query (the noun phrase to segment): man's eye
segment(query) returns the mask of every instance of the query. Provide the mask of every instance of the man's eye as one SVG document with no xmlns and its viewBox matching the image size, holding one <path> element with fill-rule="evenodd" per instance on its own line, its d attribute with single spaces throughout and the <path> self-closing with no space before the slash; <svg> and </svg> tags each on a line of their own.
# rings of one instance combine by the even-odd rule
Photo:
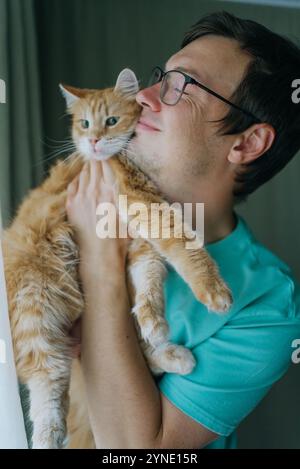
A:
<svg viewBox="0 0 300 469">
<path fill-rule="evenodd" d="M 115 124 L 119 121 L 119 117 L 114 116 L 110 116 L 112 117 L 107 118 L 105 124 L 107 126 L 112 126 L 117 125 Z"/>
<path fill-rule="evenodd" d="M 182 91 L 179 89 L 174 88 L 176 89 L 173 91 L 175 91 L 179 93 Z M 189 93 L 183 91 L 182 94 L 185 95 L 189 95 Z"/>
<path fill-rule="evenodd" d="M 86 129 L 89 128 L 89 121 L 84 119 L 81 119 L 81 124 L 82 128 Z"/>
</svg>

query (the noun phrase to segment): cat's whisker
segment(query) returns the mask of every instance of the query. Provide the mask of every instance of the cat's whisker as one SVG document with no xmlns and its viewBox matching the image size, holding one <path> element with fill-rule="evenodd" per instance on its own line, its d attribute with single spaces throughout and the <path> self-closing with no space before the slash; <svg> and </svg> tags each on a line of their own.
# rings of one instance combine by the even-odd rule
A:
<svg viewBox="0 0 300 469">
<path fill-rule="evenodd" d="M 72 142 L 67 142 L 69 143 L 66 143 L 62 145 L 58 145 L 55 147 L 56 146 L 52 147 L 55 148 L 58 150 L 71 147 L 73 147 L 76 145 Z"/>
<path fill-rule="evenodd" d="M 46 147 L 55 148 L 60 147 L 60 146 L 68 144 L 73 143 L 73 140 L 71 139 L 67 139 L 69 140 L 55 141 L 54 141 L 50 143 L 46 142 L 47 141 L 42 142 Z"/>
<path fill-rule="evenodd" d="M 73 141 L 72 137 L 70 136 L 68 136 L 62 140 L 59 140 L 46 136 L 45 139 L 52 142 L 57 143 L 63 143 L 69 141 Z M 46 140 L 44 143 L 46 144 Z"/>
<path fill-rule="evenodd" d="M 69 137 L 65 139 L 60 141 L 60 140 L 51 139 L 50 137 L 46 137 L 46 139 L 39 139 L 42 144 L 46 147 L 47 147 L 60 150 L 63 149 L 69 149 L 69 146 L 74 146 L 73 138 L 69 138 Z M 50 156 L 52 155 L 52 151 L 44 156 L 38 160 L 37 164 L 41 164 L 45 162 L 45 157 Z M 58 145 L 50 145 L 47 141 L 47 139 L 53 142 L 54 143 L 58 143 Z"/>
<path fill-rule="evenodd" d="M 70 146 L 68 147 L 59 149 L 59 150 L 53 152 L 48 154 L 44 160 L 45 161 L 47 162 L 60 155 L 67 152 L 71 151 L 75 149 L 75 146 Z"/>
<path fill-rule="evenodd" d="M 56 153 L 66 152 L 67 151 L 75 147 L 73 146 L 75 145 L 69 144 L 67 145 L 66 145 L 58 147 L 52 151 L 46 154 L 45 156 L 47 159 L 47 157 L 52 155 Z"/>
<path fill-rule="evenodd" d="M 65 117 L 69 116 L 68 115 L 68 112 L 64 112 L 60 117 L 58 117 L 59 120 L 64 118 Z"/>
<path fill-rule="evenodd" d="M 51 152 L 45 155 L 45 157 L 40 159 L 37 163 L 32 166 L 35 167 L 36 167 L 42 164 L 47 163 L 62 154 L 71 152 L 71 154 L 76 150 L 76 146 L 73 144 L 68 144 L 68 147 L 67 145 L 64 147 L 57 150 L 58 151 Z"/>
<path fill-rule="evenodd" d="M 48 148 L 54 150 L 52 151 L 59 150 L 68 146 L 69 145 L 71 145 L 71 142 L 69 142 L 69 143 L 61 145 L 62 144 L 58 145 L 47 145 Z"/>
</svg>

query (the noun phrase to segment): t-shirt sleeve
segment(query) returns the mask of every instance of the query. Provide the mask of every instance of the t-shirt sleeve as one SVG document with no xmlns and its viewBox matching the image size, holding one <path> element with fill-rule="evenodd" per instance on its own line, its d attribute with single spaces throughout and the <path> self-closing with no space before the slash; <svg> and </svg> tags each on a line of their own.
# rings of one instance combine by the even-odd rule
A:
<svg viewBox="0 0 300 469">
<path fill-rule="evenodd" d="M 221 435 L 228 436 L 238 425 L 256 406 L 269 390 L 272 385 L 285 373 L 291 363 L 292 343 L 295 338 L 300 338 L 300 325 L 299 318 L 288 317 L 268 306 L 260 305 L 260 310 L 248 307 L 246 311 L 240 312 L 213 335 L 192 349 L 197 362 L 196 366 L 192 373 L 185 376 L 165 373 L 157 382 L 159 389 L 177 408 L 210 430 Z"/>
</svg>

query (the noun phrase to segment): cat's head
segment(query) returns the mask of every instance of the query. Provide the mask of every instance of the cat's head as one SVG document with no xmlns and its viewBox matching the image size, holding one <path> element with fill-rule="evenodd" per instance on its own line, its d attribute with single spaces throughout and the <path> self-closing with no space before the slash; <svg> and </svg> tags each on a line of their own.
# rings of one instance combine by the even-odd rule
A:
<svg viewBox="0 0 300 469">
<path fill-rule="evenodd" d="M 107 159 L 118 152 L 125 147 L 133 133 L 141 112 L 141 107 L 136 101 L 135 96 L 139 89 L 138 81 L 134 73 L 129 69 L 124 69 L 119 75 L 115 87 L 99 90 L 81 89 L 65 85 L 59 85 L 63 95 L 66 100 L 67 108 L 68 113 L 72 115 L 72 136 L 77 149 L 82 154 L 86 160 L 94 159 L 101 160 Z"/>
</svg>

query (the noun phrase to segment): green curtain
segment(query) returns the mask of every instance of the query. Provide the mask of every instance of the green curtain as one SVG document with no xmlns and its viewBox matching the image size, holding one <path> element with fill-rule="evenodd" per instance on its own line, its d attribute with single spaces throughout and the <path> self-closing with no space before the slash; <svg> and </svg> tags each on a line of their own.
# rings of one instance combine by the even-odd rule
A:
<svg viewBox="0 0 300 469">
<path fill-rule="evenodd" d="M 37 43 L 35 24 L 34 0 L 0 0 L 0 78 L 6 82 L 6 104 L 0 104 L 0 197 L 3 226 L 7 225 L 13 216 L 15 210 L 26 193 L 41 181 L 43 173 L 43 153 L 40 90 L 40 80 L 38 68 Z M 28 410 L 28 395 L 25 386 L 20 386 L 20 394 L 24 415 Z M 30 421 L 25 418 L 26 431 L 30 433 Z"/>
<path fill-rule="evenodd" d="M 40 83 L 37 59 L 37 41 L 35 27 L 34 4 L 33 0 L 0 0 L 0 78 L 5 80 L 7 87 L 7 104 L 0 104 L 0 194 L 3 222 L 6 225 L 20 201 L 29 188 L 37 184 L 41 179 L 43 172 L 42 131 L 40 93 Z"/>
</svg>

